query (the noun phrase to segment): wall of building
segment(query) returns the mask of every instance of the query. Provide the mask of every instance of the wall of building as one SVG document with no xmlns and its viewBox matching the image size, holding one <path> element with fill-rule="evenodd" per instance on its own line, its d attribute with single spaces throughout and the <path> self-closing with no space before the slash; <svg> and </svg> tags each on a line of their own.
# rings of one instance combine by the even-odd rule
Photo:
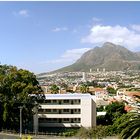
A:
<svg viewBox="0 0 140 140">
<path fill-rule="evenodd" d="M 96 126 L 96 105 L 91 95 L 89 94 L 62 94 L 56 95 L 46 95 L 46 98 L 45 103 L 44 103 L 40 105 L 41 107 L 38 111 L 37 117 L 34 116 L 34 124 L 35 126 L 38 125 L 38 127 L 81 127 L 81 126 L 89 128 L 90 127 Z"/>
</svg>

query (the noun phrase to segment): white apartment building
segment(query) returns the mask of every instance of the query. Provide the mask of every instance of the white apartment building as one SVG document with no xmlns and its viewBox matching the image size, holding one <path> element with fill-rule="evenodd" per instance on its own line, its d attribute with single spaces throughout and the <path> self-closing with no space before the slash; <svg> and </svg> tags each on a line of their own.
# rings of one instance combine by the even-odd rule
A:
<svg viewBox="0 0 140 140">
<path fill-rule="evenodd" d="M 96 126 L 96 104 L 93 99 L 95 98 L 89 94 L 85 94 L 76 93 L 72 94 L 45 94 L 46 100 L 45 98 L 45 102 L 41 104 L 37 114 L 35 115 L 34 116 L 34 131 L 37 132 L 38 130 L 38 128 L 51 127 L 81 127 L 81 126 L 89 128 L 95 126 Z"/>
</svg>

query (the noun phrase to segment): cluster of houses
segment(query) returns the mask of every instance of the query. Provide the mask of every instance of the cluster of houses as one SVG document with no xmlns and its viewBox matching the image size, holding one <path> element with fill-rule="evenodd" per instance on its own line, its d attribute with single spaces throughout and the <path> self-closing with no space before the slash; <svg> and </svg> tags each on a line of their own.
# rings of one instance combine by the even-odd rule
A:
<svg viewBox="0 0 140 140">
<path fill-rule="evenodd" d="M 90 95 L 95 95 L 97 103 L 98 106 L 102 105 L 106 105 L 111 102 L 116 101 L 125 101 L 126 103 L 127 104 L 133 108 L 137 101 L 135 100 L 137 100 L 136 96 L 140 96 L 140 88 L 135 88 L 136 91 L 131 90 L 131 88 L 123 88 L 117 89 L 117 88 L 116 84 L 112 85 L 110 84 L 107 86 L 114 88 L 116 90 L 116 94 L 113 95 L 109 93 L 108 94 L 107 87 L 103 88 L 90 86 L 88 88 L 88 93 L 92 94 Z M 67 90 L 63 88 L 60 88 L 59 86 L 59 94 L 63 94 L 70 93 L 70 92 L 66 92 L 68 91 L 72 91 L 71 92 L 72 93 L 77 93 L 81 94 L 80 85 L 73 85 L 75 86 L 71 86 L 67 87 Z M 52 86 L 42 86 L 42 88 L 45 94 L 51 94 L 51 91 L 50 87 Z"/>
</svg>

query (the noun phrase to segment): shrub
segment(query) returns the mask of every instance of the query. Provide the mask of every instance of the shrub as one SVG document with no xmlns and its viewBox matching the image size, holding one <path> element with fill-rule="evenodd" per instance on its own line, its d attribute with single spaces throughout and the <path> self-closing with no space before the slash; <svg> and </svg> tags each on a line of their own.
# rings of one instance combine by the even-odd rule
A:
<svg viewBox="0 0 140 140">
<path fill-rule="evenodd" d="M 72 136 L 76 133 L 72 132 L 64 132 L 62 135 L 66 137 Z"/>
<path fill-rule="evenodd" d="M 90 137 L 89 134 L 89 133 L 88 129 L 87 129 L 83 127 L 81 127 L 77 133 L 76 136 L 80 138 L 80 139 L 83 138 L 81 139 L 85 138 L 86 139 Z"/>
<path fill-rule="evenodd" d="M 78 131 L 77 136 L 80 138 L 86 138 L 84 139 L 90 138 L 90 139 L 94 138 L 94 139 L 98 138 L 99 139 L 107 137 L 105 136 L 110 136 L 111 135 L 110 130 L 108 127 L 109 126 L 104 126 L 100 125 L 93 128 L 89 129 L 87 129 L 83 127 Z"/>
</svg>

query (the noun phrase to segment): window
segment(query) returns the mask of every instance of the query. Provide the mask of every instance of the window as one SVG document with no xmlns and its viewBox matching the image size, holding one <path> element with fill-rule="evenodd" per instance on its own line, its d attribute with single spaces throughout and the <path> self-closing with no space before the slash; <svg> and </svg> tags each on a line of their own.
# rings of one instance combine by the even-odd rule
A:
<svg viewBox="0 0 140 140">
<path fill-rule="evenodd" d="M 79 118 L 74 118 L 73 121 L 75 123 L 80 123 L 81 119 Z"/>
<path fill-rule="evenodd" d="M 69 121 L 69 118 L 64 118 L 64 121 Z"/>
<path fill-rule="evenodd" d="M 70 112 L 70 110 L 68 109 L 64 109 L 63 112 Z"/>
<path fill-rule="evenodd" d="M 53 100 L 53 103 L 57 103 L 57 100 Z"/>
<path fill-rule="evenodd" d="M 45 109 L 46 112 L 51 112 L 51 109 Z"/>
<path fill-rule="evenodd" d="M 61 100 L 59 100 L 59 104 L 61 104 Z"/>
<path fill-rule="evenodd" d="M 77 118 L 77 120 L 79 123 L 81 119 L 79 118 Z"/>
<path fill-rule="evenodd" d="M 48 123 L 54 123 L 58 122 L 58 119 L 56 118 L 45 118 L 45 121 Z"/>
<path fill-rule="evenodd" d="M 74 104 L 80 104 L 80 99 L 76 99 L 78 100 L 74 100 Z"/>
<path fill-rule="evenodd" d="M 69 103 L 69 100 L 64 100 L 63 103 Z"/>
<path fill-rule="evenodd" d="M 43 112 L 45 110 L 43 109 L 39 109 L 38 112 Z"/>
<path fill-rule="evenodd" d="M 62 122 L 69 123 L 70 121 L 70 119 L 68 118 L 64 118 Z"/>
<path fill-rule="evenodd" d="M 45 100 L 46 103 L 51 103 L 51 100 Z"/>
<path fill-rule="evenodd" d="M 57 112 L 57 109 L 53 109 L 53 112 Z"/>
<path fill-rule="evenodd" d="M 74 102 L 74 100 L 71 100 L 71 104 L 75 103 Z"/>
<path fill-rule="evenodd" d="M 43 118 L 39 118 L 39 123 L 41 123 L 45 121 L 45 119 Z"/>
</svg>

